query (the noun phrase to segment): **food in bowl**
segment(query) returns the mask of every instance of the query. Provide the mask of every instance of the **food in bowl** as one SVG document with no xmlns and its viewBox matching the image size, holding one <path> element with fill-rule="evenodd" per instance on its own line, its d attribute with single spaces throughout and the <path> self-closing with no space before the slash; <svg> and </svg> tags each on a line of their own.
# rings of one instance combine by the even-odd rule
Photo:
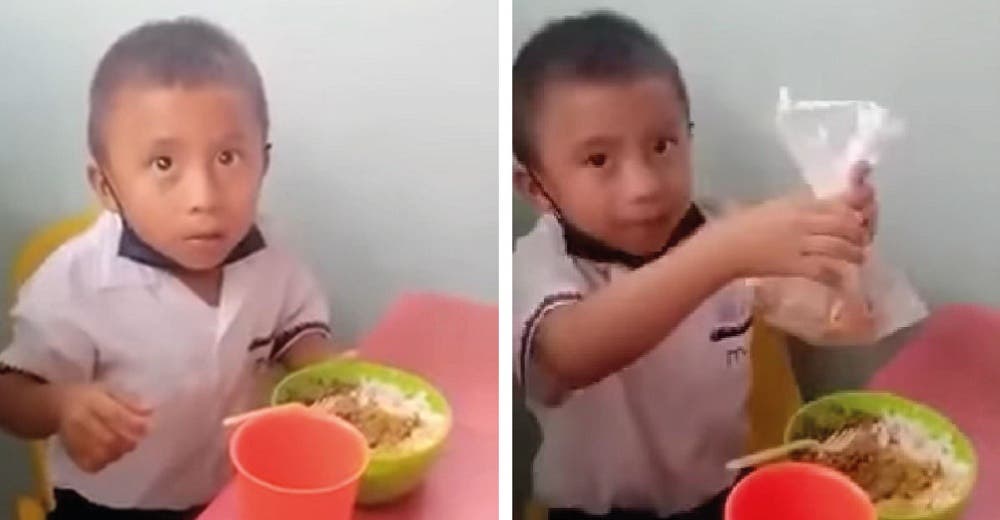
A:
<svg viewBox="0 0 1000 520">
<path fill-rule="evenodd" d="M 371 458 L 361 480 L 357 503 L 368 506 L 390 503 L 413 491 L 424 479 L 445 445 L 452 423 L 452 413 L 447 401 L 438 389 L 417 375 L 383 365 L 352 359 L 340 359 L 313 365 L 286 376 L 273 390 L 271 400 L 273 405 L 298 402 L 337 414 L 361 430 L 371 448 Z"/>
<path fill-rule="evenodd" d="M 800 451 L 791 455 L 793 459 L 816 462 L 830 466 L 846 474 L 869 494 L 876 505 L 880 520 L 958 520 L 965 509 L 975 482 L 978 469 L 976 452 L 970 440 L 948 419 L 929 407 L 896 395 L 882 392 L 849 391 L 831 394 L 806 404 L 796 412 L 787 425 L 785 435 L 786 442 L 802 439 L 817 439 L 824 443 L 830 453 Z"/>
<path fill-rule="evenodd" d="M 369 448 L 378 452 L 417 450 L 440 437 L 441 429 L 447 427 L 446 417 L 433 410 L 425 393 L 419 391 L 408 396 L 398 386 L 370 379 L 362 379 L 358 382 L 334 381 L 330 383 L 325 394 L 314 400 L 307 400 L 306 404 L 323 412 L 335 415 L 349 422 L 361 431 L 368 443 Z"/>
<path fill-rule="evenodd" d="M 821 441 L 836 435 L 849 439 L 843 449 L 834 451 L 818 450 L 805 450 L 794 456 L 797 460 L 822 464 L 841 471 L 862 487 L 878 507 L 890 507 L 896 511 L 910 510 L 920 512 L 951 506 L 960 499 L 972 476 L 971 468 L 956 458 L 950 444 L 933 438 L 919 424 L 899 416 L 878 416 L 860 414 L 837 430 L 818 436 Z"/>
</svg>

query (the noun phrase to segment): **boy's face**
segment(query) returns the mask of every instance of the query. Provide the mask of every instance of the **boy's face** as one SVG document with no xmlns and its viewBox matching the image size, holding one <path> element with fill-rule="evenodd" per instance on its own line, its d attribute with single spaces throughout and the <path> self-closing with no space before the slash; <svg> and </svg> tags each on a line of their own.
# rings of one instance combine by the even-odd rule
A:
<svg viewBox="0 0 1000 520">
<path fill-rule="evenodd" d="M 193 272 L 216 268 L 248 232 L 254 221 L 262 178 L 267 166 L 267 158 L 262 131 L 248 96 L 239 90 L 219 85 L 190 87 L 125 85 L 115 93 L 103 127 L 104 158 L 100 165 L 111 184 L 110 191 L 96 168 L 91 167 L 90 180 L 106 208 L 121 211 L 141 238 L 157 250 Z"/>
<path fill-rule="evenodd" d="M 534 115 L 533 139 L 540 164 L 539 177 L 544 188 L 568 220 L 584 231 L 612 246 L 635 255 L 648 255 L 661 249 L 690 204 L 691 180 L 690 138 L 687 115 L 673 82 L 668 77 L 650 76 L 629 81 L 609 82 L 556 81 L 545 86 Z M 547 202 L 536 189 L 531 198 L 544 210 Z"/>
</svg>

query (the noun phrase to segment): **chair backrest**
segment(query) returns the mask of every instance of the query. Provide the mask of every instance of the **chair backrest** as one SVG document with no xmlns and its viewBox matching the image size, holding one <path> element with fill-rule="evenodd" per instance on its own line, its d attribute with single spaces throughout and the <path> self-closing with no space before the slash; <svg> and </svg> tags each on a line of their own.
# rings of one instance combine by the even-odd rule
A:
<svg viewBox="0 0 1000 520">
<path fill-rule="evenodd" d="M 49 255 L 65 242 L 86 230 L 96 219 L 100 212 L 96 207 L 55 222 L 41 229 L 28 239 L 14 259 L 10 274 L 11 302 L 19 289 L 42 264 Z M 51 479 L 46 459 L 46 446 L 44 441 L 33 441 L 28 443 L 35 486 L 34 497 L 39 500 L 46 510 L 51 510 L 54 506 L 54 498 L 52 494 Z"/>
<path fill-rule="evenodd" d="M 96 219 L 99 214 L 98 208 L 92 208 L 85 211 L 55 222 L 41 229 L 30 237 L 21 248 L 14 260 L 10 274 L 10 288 L 16 292 L 31 276 L 50 254 L 67 241 L 87 229 Z"/>
<path fill-rule="evenodd" d="M 748 450 L 753 452 L 780 444 L 783 440 L 785 425 L 802 404 L 801 394 L 787 353 L 788 344 L 786 335 L 765 323 L 761 318 L 754 321 L 750 352 L 751 372 L 751 385 L 748 406 L 748 412 L 750 423 L 750 435 L 748 441 Z"/>
</svg>

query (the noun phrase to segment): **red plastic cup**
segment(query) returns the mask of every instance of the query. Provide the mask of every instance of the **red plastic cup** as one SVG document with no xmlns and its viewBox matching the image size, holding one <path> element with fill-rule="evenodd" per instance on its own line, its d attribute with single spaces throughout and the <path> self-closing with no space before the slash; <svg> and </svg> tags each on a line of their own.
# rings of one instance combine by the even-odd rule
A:
<svg viewBox="0 0 1000 520">
<path fill-rule="evenodd" d="M 338 418 L 317 413 L 303 406 L 277 408 L 252 416 L 239 425 L 230 439 L 230 457 L 236 469 L 236 489 L 240 520 L 311 519 L 341 520 L 351 518 L 356 498 L 359 480 L 369 461 L 369 451 L 363 435 L 349 423 Z"/>
<path fill-rule="evenodd" d="M 832 469 L 820 465 L 795 462 L 785 462 L 766 466 L 748 475 L 735 486 L 727 500 L 725 508 L 725 520 L 877 520 L 876 509 L 865 492 L 846 476 Z"/>
</svg>

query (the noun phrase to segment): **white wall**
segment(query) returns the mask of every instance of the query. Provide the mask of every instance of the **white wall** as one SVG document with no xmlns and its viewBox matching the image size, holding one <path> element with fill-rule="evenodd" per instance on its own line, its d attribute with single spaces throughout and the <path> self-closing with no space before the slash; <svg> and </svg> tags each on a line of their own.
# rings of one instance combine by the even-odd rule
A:
<svg viewBox="0 0 1000 520">
<path fill-rule="evenodd" d="M 793 87 L 793 95 L 814 98 L 874 98 L 907 119 L 909 134 L 891 150 L 875 176 L 881 198 L 880 244 L 889 258 L 905 269 L 931 303 L 964 300 L 1000 305 L 1000 225 L 994 215 L 1000 193 L 1000 36 L 995 23 L 1000 17 L 1000 3 L 968 1 L 937 2 L 845 0 L 827 2 L 719 0 L 708 2 L 695 0 L 606 2 L 555 0 L 544 2 L 513 0 L 514 52 L 546 19 L 607 5 L 633 16 L 661 36 L 678 57 L 689 84 L 696 124 L 696 177 L 702 194 L 756 198 L 786 187 L 797 176 L 776 139 L 772 123 L 779 84 Z"/>
<path fill-rule="evenodd" d="M 228 28 L 247 45 L 263 74 L 271 105 L 274 149 L 272 168 L 265 186 L 265 208 L 301 247 L 331 294 L 335 328 L 354 338 L 372 325 L 394 296 L 406 288 L 445 291 L 489 302 L 497 299 L 497 28 L 495 3 L 436 0 L 361 2 L 235 0 L 212 2 L 7 0 L 0 7 L 0 271 L 7 272 L 11 253 L 36 227 L 56 217 L 83 208 L 91 199 L 84 180 L 86 91 L 92 70 L 104 49 L 120 34 L 145 20 L 189 14 L 204 16 Z M 15 445 L 0 441 L 0 511 L 6 511 L 9 489 L 26 481 L 24 465 L 7 463 Z"/>
</svg>

